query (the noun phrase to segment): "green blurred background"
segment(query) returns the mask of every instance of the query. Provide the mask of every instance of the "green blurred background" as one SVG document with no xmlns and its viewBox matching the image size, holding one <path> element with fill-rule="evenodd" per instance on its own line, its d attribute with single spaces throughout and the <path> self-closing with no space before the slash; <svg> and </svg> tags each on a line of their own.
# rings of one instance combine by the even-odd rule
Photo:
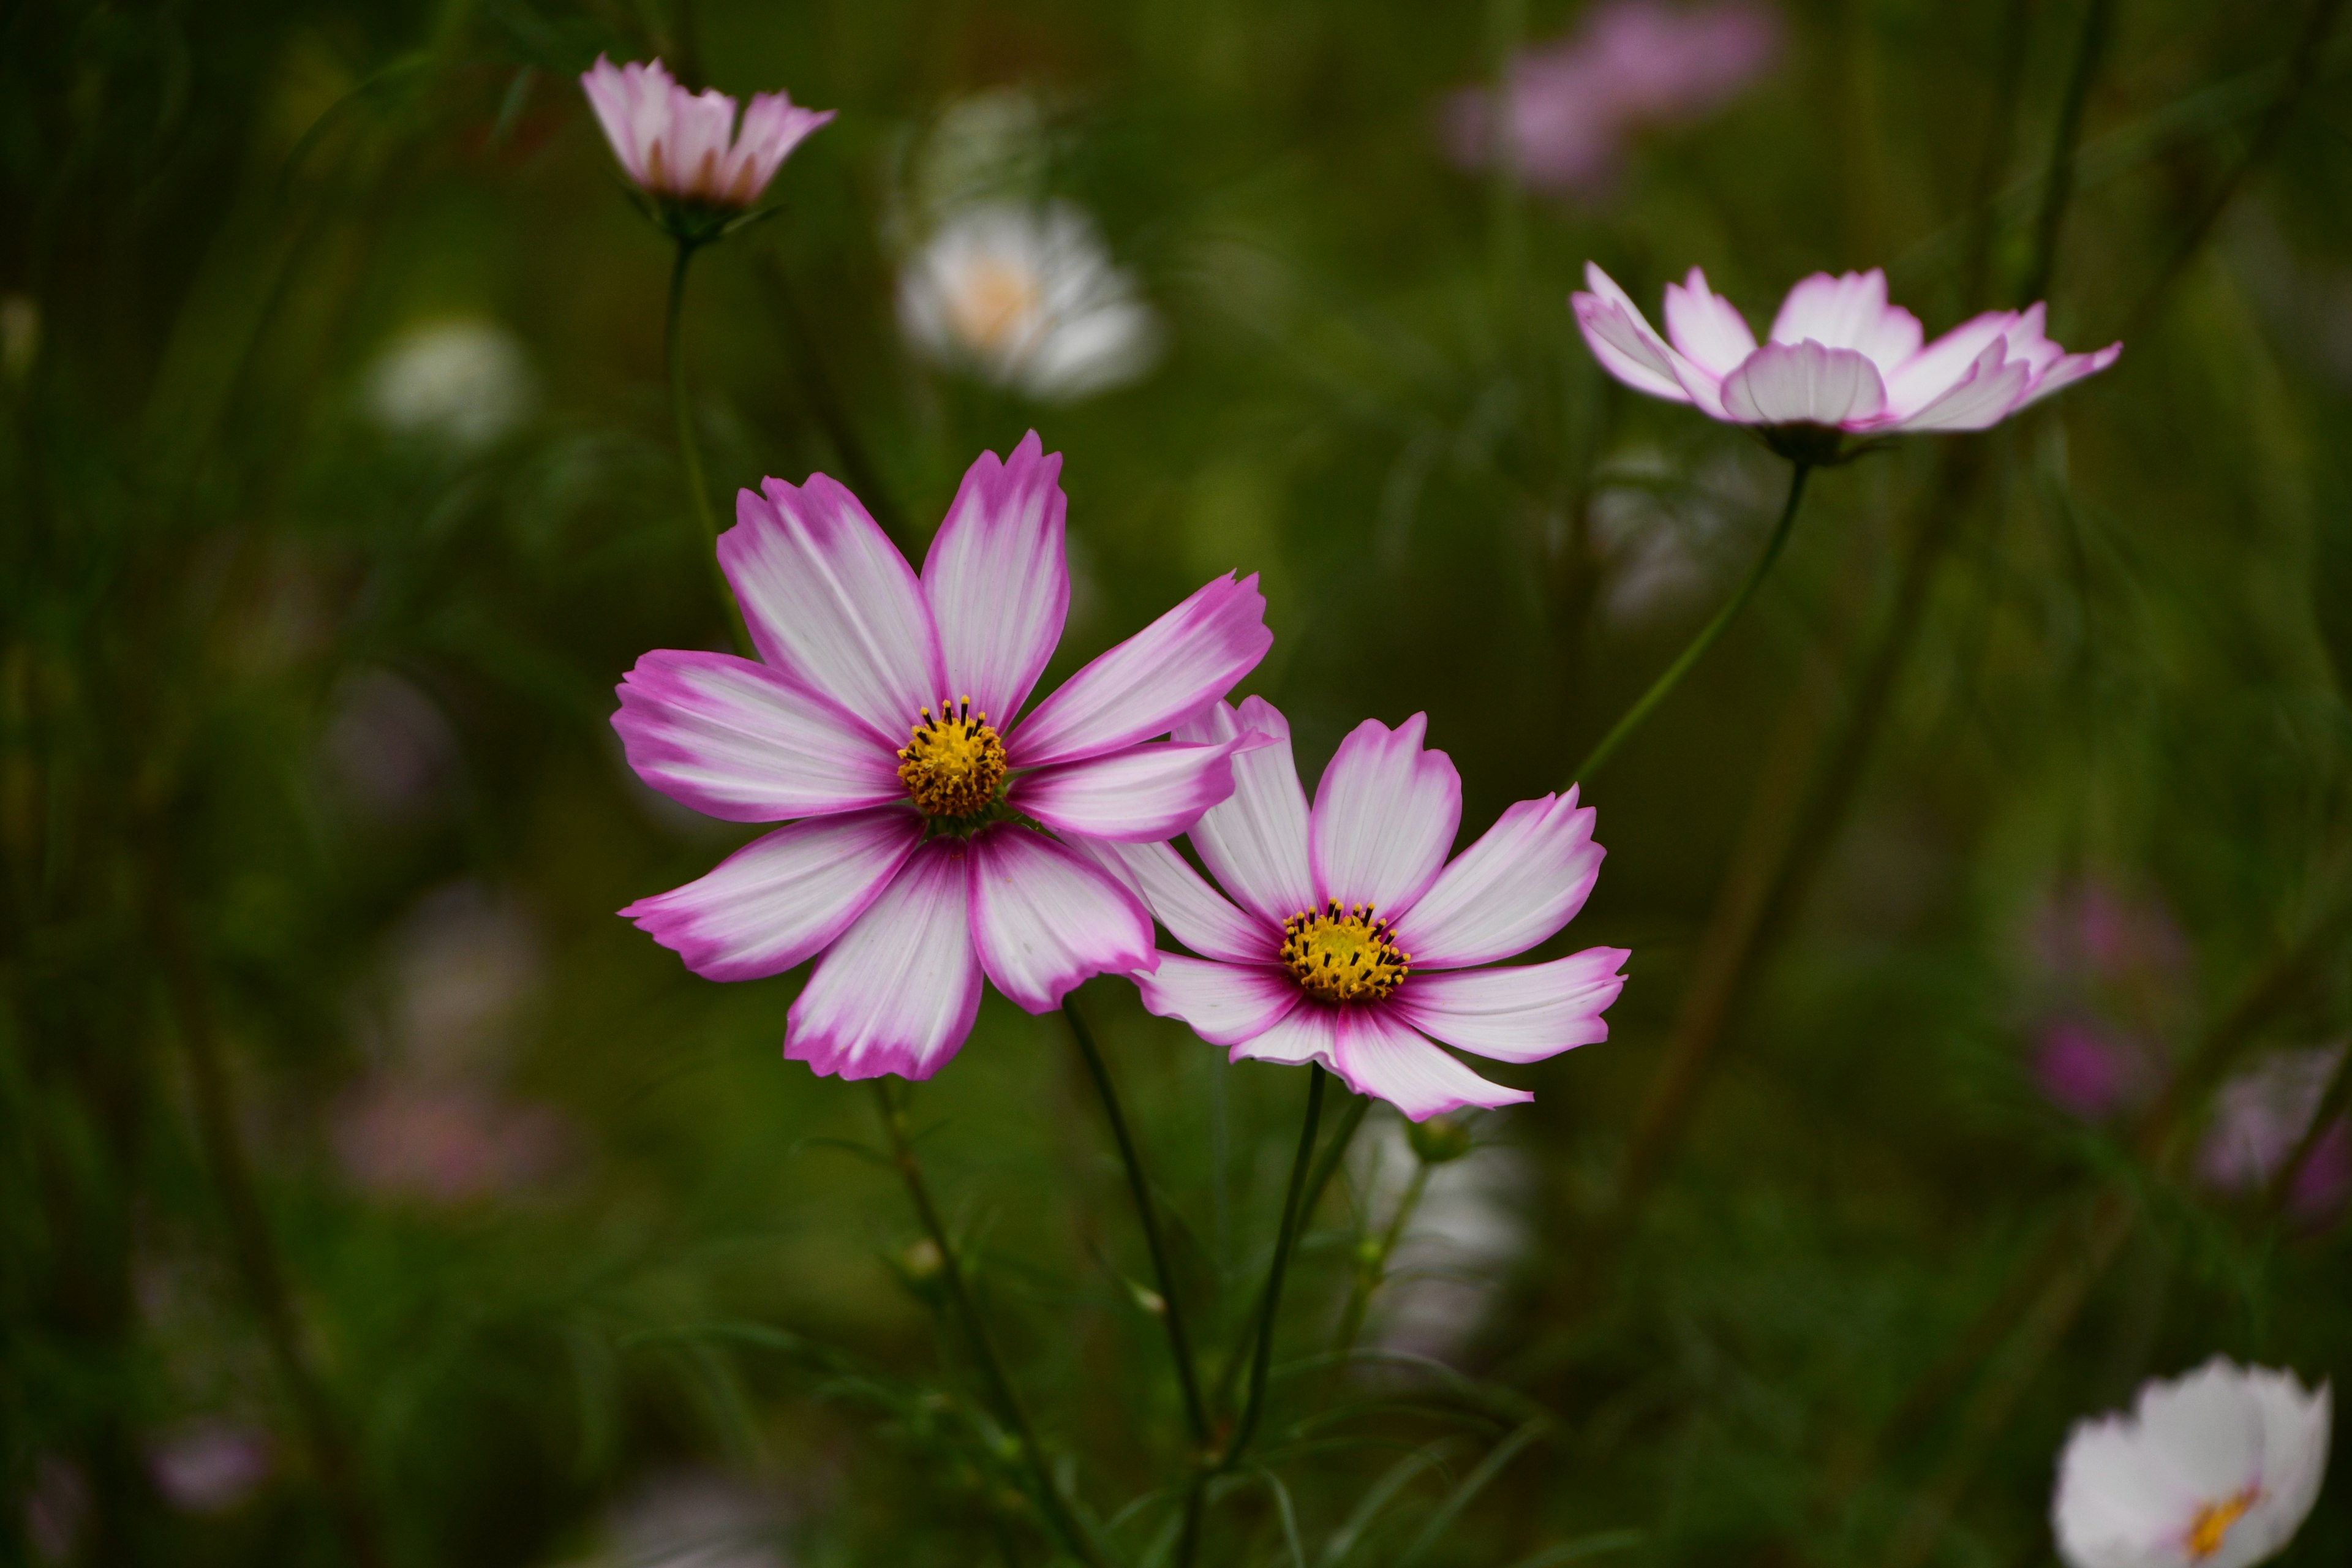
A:
<svg viewBox="0 0 2352 1568">
<path fill-rule="evenodd" d="M 1448 160 L 1442 103 L 1580 20 L 1577 6 L 1206 0 L 1180 5 L 246 0 L 233 6 L 17 0 L 0 7 L 0 1363 L 8 1562 L 337 1563 L 357 1530 L 397 1564 L 1034 1563 L 1048 1552 L 972 1425 L 973 1384 L 908 1262 L 914 1216 L 883 1168 L 871 1094 L 778 1059 L 795 976 L 710 985 L 611 911 L 697 875 L 750 833 L 674 809 L 630 777 L 606 719 L 637 655 L 725 638 L 685 505 L 661 373 L 667 246 L 631 208 L 574 78 L 601 51 L 841 111 L 778 177 L 782 212 L 696 263 L 684 349 L 713 490 L 832 472 L 918 552 L 972 457 L 1035 429 L 1065 457 L 1076 602 L 1052 682 L 1217 572 L 1262 572 L 1276 649 L 1249 683 L 1292 716 L 1307 779 L 1356 721 L 1423 711 L 1465 780 L 1465 837 L 1570 770 L 1748 569 L 1779 506 L 1785 467 L 1744 436 L 1604 381 L 1565 305 L 1594 258 L 1647 306 L 1694 262 L 1759 322 L 1803 272 L 1880 265 L 1932 332 L 2045 282 L 2053 334 L 2075 349 L 2128 339 L 2117 368 L 1986 436 L 1920 440 L 1817 476 L 1790 551 L 1741 626 L 1586 793 L 1610 855 L 1589 910 L 1547 950 L 1632 949 L 1610 1041 L 1502 1076 L 1536 1091 L 1433 1176 L 1365 1334 L 1392 1354 L 1350 1372 L 1315 1363 L 1412 1163 L 1391 1113 L 1375 1110 L 1309 1236 L 1286 1314 L 1262 1479 L 1221 1500 L 1207 1560 L 1358 1564 L 2020 1565 L 2053 1562 L 2047 1500 L 2067 1426 L 2221 1351 L 2321 1378 L 2352 1367 L 2352 1253 L 2324 1138 L 2283 1204 L 2210 1154 L 2242 1075 L 2345 1038 L 2352 921 L 2352 31 L 2322 2 L 1782 0 L 1778 59 L 1733 102 L 1629 139 L 1612 179 L 1563 198 Z M 1181 1429 L 1126 1191 L 1065 1026 L 989 997 L 964 1053 L 913 1100 L 924 1153 L 1040 1425 L 1134 1561 L 1165 1552 Z M 1092 399 L 1038 403 L 910 353 L 893 301 L 931 169 L 975 93 L 1034 120 L 1002 194 L 1087 210 L 1160 323 L 1150 374 Z M 1269 1250 L 1304 1079 L 1223 1057 L 1102 980 L 1082 992 L 1176 1215 L 1181 1269 L 1218 1363 Z M 2347 1460 L 2285 1563 L 2352 1558 Z"/>
</svg>

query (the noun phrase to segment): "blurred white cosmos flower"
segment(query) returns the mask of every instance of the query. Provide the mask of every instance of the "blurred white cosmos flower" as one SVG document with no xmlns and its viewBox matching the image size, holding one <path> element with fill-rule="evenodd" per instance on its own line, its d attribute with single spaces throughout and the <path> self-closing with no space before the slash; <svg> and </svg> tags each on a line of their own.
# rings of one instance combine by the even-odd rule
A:
<svg viewBox="0 0 2352 1568">
<path fill-rule="evenodd" d="M 1478 1330 L 1504 1284 L 1507 1270 L 1530 1243 L 1524 1203 L 1532 1174 L 1523 1155 L 1490 1145 L 1427 1167 L 1426 1186 L 1386 1267 L 1387 1279 L 1374 1302 L 1369 1340 L 1380 1349 L 1442 1361 L 1454 1361 Z M 1371 1213 L 1384 1219 L 1402 1199 L 1419 1162 L 1404 1122 L 1388 1120 L 1358 1162 L 1370 1192 Z"/>
<path fill-rule="evenodd" d="M 1076 399 L 1131 382 L 1150 370 L 1161 341 L 1158 320 L 1127 273 L 1116 266 L 1090 217 L 1066 202 L 1042 205 L 992 201 L 950 213 L 903 268 L 898 287 L 901 326 L 917 347 L 936 361 L 1043 400 Z"/>
<path fill-rule="evenodd" d="M 643 1485 L 610 1516 L 610 1550 L 597 1562 L 619 1568 L 784 1568 L 785 1559 L 776 1545 L 781 1510 L 769 1495 L 714 1472 L 689 1471 L 663 1477 Z"/>
<path fill-rule="evenodd" d="M 2332 1397 L 2327 1384 L 2307 1393 L 2291 1373 L 2240 1366 L 2220 1356 L 2179 1380 L 2144 1384 L 2133 1412 L 2078 1423 L 2063 1454 L 2052 1519 L 2062 1553 L 2074 1568 L 2249 1568 L 2283 1550 L 2308 1514 L 2323 1482 L 2329 1440 Z"/>
<path fill-rule="evenodd" d="M 436 439 L 465 451 L 491 444 L 526 421 L 537 402 L 536 384 L 521 344 L 511 332 L 495 323 L 475 318 L 454 318 L 424 324 L 401 335 L 389 345 L 368 374 L 365 398 L 368 414 L 380 427 L 394 436 Z"/>
</svg>

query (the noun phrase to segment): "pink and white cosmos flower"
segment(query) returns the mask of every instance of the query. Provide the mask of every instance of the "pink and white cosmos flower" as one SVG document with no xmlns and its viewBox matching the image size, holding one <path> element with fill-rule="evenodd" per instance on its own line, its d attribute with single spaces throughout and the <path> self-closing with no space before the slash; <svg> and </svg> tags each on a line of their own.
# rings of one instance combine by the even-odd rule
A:
<svg viewBox="0 0 2352 1568">
<path fill-rule="evenodd" d="M 613 150 L 632 181 L 651 195 L 738 213 L 751 206 L 800 141 L 832 120 L 835 114 L 793 105 L 787 93 L 756 93 L 736 128 L 737 100 L 712 89 L 692 94 L 676 81 L 658 60 L 614 67 L 602 55 L 580 80 Z"/>
<path fill-rule="evenodd" d="M 1979 430 L 2116 362 L 2120 342 L 2088 354 L 2070 354 L 2043 334 L 2045 307 L 1986 312 L 1927 343 L 1917 317 L 1888 302 L 1884 271 L 1810 276 L 1790 290 L 1761 346 L 1738 309 L 1710 290 L 1701 268 L 1664 290 L 1669 341 L 1659 336 L 1625 292 L 1595 264 L 1587 263 L 1588 291 L 1570 299 L 1585 340 L 1608 373 L 1639 392 L 1695 405 L 1717 421 L 1760 426 L 1812 426 L 1858 435 Z"/>
<path fill-rule="evenodd" d="M 1231 1058 L 1322 1064 L 1358 1092 L 1388 1100 L 1415 1121 L 1465 1106 L 1496 1107 L 1533 1097 L 1479 1077 L 1435 1042 L 1505 1062 L 1530 1063 L 1608 1037 L 1602 1014 L 1621 991 L 1626 950 L 1599 947 L 1545 963 L 1481 969 L 1547 941 L 1579 911 L 1595 882 L 1604 851 L 1592 841 L 1593 810 L 1578 806 L 1576 792 L 1515 804 L 1475 844 L 1447 862 L 1462 813 L 1459 775 L 1444 752 L 1423 749 L 1424 715 L 1392 730 L 1368 720 L 1346 739 L 1323 775 L 1311 812 L 1297 774 L 1286 720 L 1255 696 L 1235 709 L 1219 701 L 1176 732 L 1197 744 L 1231 744 L 1255 731 L 1276 742 L 1234 757 L 1234 793 L 1193 825 L 1189 839 L 1228 898 L 1213 888 L 1166 842 L 1089 843 L 1099 861 L 1119 868 L 1171 933 L 1200 957 L 1166 953 L 1136 975 L 1150 1011 L 1185 1021 L 1207 1042 L 1231 1047 Z"/>
<path fill-rule="evenodd" d="M 646 654 L 626 676 L 614 723 L 640 777 L 677 801 L 727 821 L 784 822 L 693 882 L 621 910 L 707 979 L 752 980 L 819 960 L 790 1012 L 783 1054 L 824 1075 L 929 1077 L 955 1054 L 973 1025 L 983 974 L 1023 1008 L 1042 1014 L 1091 974 L 1147 969 L 1155 962 L 1150 916 L 1130 890 L 1055 836 L 1139 842 L 1167 838 L 1232 793 L 1234 757 L 1265 742 L 1254 734 L 1148 744 L 1229 689 L 1271 647 L 1255 577 L 1215 579 L 1014 721 L 1060 639 L 1069 600 L 1060 461 L 1030 432 L 1006 463 L 985 452 L 970 468 L 918 576 L 848 489 L 823 475 L 739 492 L 738 522 L 717 545 L 760 658 L 677 649 Z"/>
</svg>

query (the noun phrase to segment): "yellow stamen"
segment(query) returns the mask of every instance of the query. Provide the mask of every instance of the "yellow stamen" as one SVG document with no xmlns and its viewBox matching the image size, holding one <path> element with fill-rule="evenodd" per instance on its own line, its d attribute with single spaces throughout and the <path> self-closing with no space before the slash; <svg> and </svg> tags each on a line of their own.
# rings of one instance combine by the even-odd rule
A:
<svg viewBox="0 0 2352 1568">
<path fill-rule="evenodd" d="M 921 710 L 921 721 L 913 726 L 910 744 L 896 753 L 901 761 L 898 773 L 917 807 L 928 816 L 958 818 L 972 816 L 995 802 L 1007 765 L 1002 741 L 983 712 L 973 713 L 969 695 L 953 703 L 941 699 L 938 719 L 928 706 Z"/>
<path fill-rule="evenodd" d="M 1331 1002 L 1373 1001 L 1388 997 L 1408 973 L 1411 955 L 1397 948 L 1390 921 L 1377 916 L 1374 905 L 1363 904 L 1344 909 L 1334 898 L 1324 910 L 1303 911 L 1286 921 L 1281 960 L 1299 984 L 1312 994 Z"/>
<path fill-rule="evenodd" d="M 2259 1488 L 2251 1487 L 2232 1497 L 2221 1502 L 2208 1504 L 2200 1509 L 2184 1539 L 2184 1543 L 2193 1561 L 2202 1562 L 2220 1550 L 2231 1527 L 2253 1506 L 2261 1495 Z"/>
</svg>

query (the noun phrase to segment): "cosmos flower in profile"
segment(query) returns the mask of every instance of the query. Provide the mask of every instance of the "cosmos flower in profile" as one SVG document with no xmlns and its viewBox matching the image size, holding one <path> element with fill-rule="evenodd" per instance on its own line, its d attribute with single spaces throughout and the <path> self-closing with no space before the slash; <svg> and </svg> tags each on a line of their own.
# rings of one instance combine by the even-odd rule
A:
<svg viewBox="0 0 2352 1568">
<path fill-rule="evenodd" d="M 2292 1373 L 2241 1366 L 2218 1357 L 2178 1380 L 2144 1384 L 2133 1411 L 2077 1424 L 2063 1451 L 2051 1517 L 2061 1552 L 2072 1568 L 2250 1568 L 2284 1550 L 2314 1506 L 2326 1472 L 2333 1400 L 2327 1384 L 2306 1392 Z"/>
<path fill-rule="evenodd" d="M 848 489 L 824 476 L 740 493 L 737 526 L 719 540 L 718 552 L 760 658 L 670 649 L 646 654 L 626 676 L 614 723 L 640 777 L 683 805 L 731 822 L 784 822 L 698 880 L 622 910 L 707 979 L 751 980 L 819 960 L 790 1013 L 783 1054 L 824 1075 L 929 1077 L 959 1050 L 974 1020 L 983 973 L 1013 1002 L 1042 1014 L 1090 974 L 1148 968 L 1154 961 L 1150 918 L 1131 890 L 1064 840 L 1072 836 L 1151 842 L 1181 831 L 1233 790 L 1233 759 L 1265 742 L 1255 733 L 1158 741 L 1252 670 L 1272 645 L 1255 578 L 1221 577 L 1084 668 L 1024 716 L 1021 710 L 1060 639 L 1069 601 L 1059 455 L 1046 455 L 1032 431 L 1005 462 L 985 453 L 970 468 L 918 576 Z"/>
<path fill-rule="evenodd" d="M 951 212 L 906 265 L 899 280 L 899 315 L 908 338 L 931 360 L 1046 402 L 1074 400 L 1132 382 L 1149 370 L 1160 346 L 1159 321 L 1128 273 L 1117 267 L 1090 217 L 1068 203 L 983 202 Z"/>
<path fill-rule="evenodd" d="M 2044 334 L 2045 306 L 1986 312 L 1927 343 L 1917 317 L 1888 301 L 1884 271 L 1810 276 L 1791 289 L 1760 346 L 1748 321 L 1728 300 L 1712 291 L 1699 268 L 1664 291 L 1668 337 L 1662 338 L 1622 289 L 1595 264 L 1587 263 L 1589 290 L 1570 299 L 1585 340 L 1604 368 L 1618 380 L 1648 395 L 1692 405 L 1717 421 L 1760 427 L 1785 455 L 1818 461 L 1836 456 L 1841 437 L 1980 430 L 2116 362 L 2120 342 L 2089 353 L 2069 353 Z"/>
<path fill-rule="evenodd" d="M 1486 968 L 1546 941 L 1575 916 L 1594 885 L 1604 851 L 1591 840 L 1594 814 L 1570 793 L 1516 804 L 1471 847 L 1447 861 L 1461 816 L 1460 779 L 1445 753 L 1423 748 L 1425 721 L 1418 714 L 1395 730 L 1368 720 L 1345 740 L 1322 777 L 1311 812 L 1297 775 L 1286 719 L 1255 696 L 1235 710 L 1218 702 L 1177 732 L 1199 744 L 1229 744 L 1255 731 L 1275 742 L 1234 758 L 1233 798 L 1206 811 L 1189 836 L 1223 897 L 1164 842 L 1094 845 L 1103 862 L 1119 868 L 1169 931 L 1200 957 L 1164 953 L 1136 975 L 1149 1011 L 1181 1020 L 1237 1059 L 1322 1064 L 1360 1093 L 1388 1100 L 1415 1122 L 1458 1108 L 1525 1102 L 1532 1095 L 1481 1079 L 1439 1044 L 1505 1062 L 1531 1063 L 1608 1036 L 1602 1014 L 1622 990 L 1625 949 L 1596 948 L 1544 963 Z"/>
<path fill-rule="evenodd" d="M 737 100 L 711 89 L 694 94 L 677 82 L 659 60 L 614 67 L 602 55 L 580 80 L 612 149 L 631 181 L 661 205 L 667 219 L 730 219 L 751 209 L 799 142 L 835 118 L 833 110 L 818 111 L 792 104 L 788 93 L 755 93 L 737 126 Z"/>
</svg>

